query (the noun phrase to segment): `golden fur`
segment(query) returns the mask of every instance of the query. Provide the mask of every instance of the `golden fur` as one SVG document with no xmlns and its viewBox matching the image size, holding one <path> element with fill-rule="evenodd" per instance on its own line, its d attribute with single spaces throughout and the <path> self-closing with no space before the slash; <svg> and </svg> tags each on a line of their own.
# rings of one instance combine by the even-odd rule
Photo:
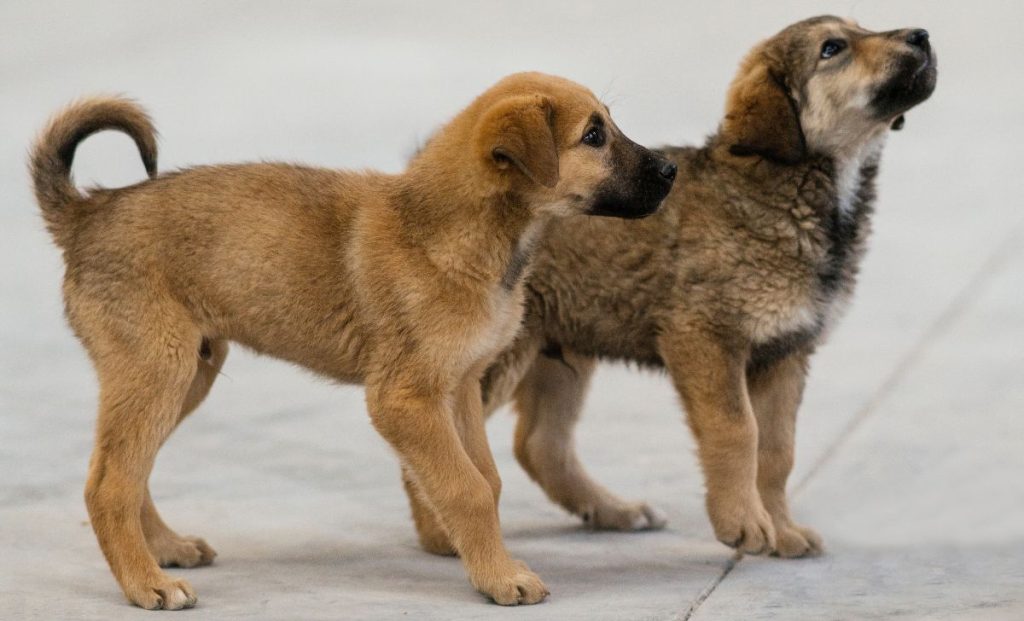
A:
<svg viewBox="0 0 1024 621">
<path fill-rule="evenodd" d="M 875 34 L 838 17 L 819 17 L 795 24 L 757 46 L 743 61 L 728 94 L 724 122 L 703 148 L 668 148 L 663 151 L 679 164 L 680 180 L 660 213 L 642 222 L 600 221 L 555 224 L 537 249 L 523 332 L 484 377 L 486 412 L 512 399 L 519 416 L 514 445 L 519 462 L 553 500 L 598 529 L 661 528 L 665 519 L 648 505 L 621 500 L 588 478 L 573 449 L 572 434 L 595 363 L 601 357 L 667 369 L 680 395 L 696 438 L 707 487 L 707 509 L 717 538 L 745 552 L 797 557 L 821 551 L 821 537 L 791 520 L 784 488 L 792 466 L 795 421 L 811 353 L 835 321 L 851 293 L 868 231 L 881 146 L 889 127 L 902 125 L 902 113 L 930 96 L 936 79 L 935 61 L 925 32 L 907 29 Z M 840 40 L 847 46 L 825 59 L 825 42 Z"/>
<path fill-rule="evenodd" d="M 621 135 L 602 104 L 586 89 L 565 79 L 539 74 L 518 74 L 502 80 L 447 124 L 402 174 L 354 173 L 272 163 L 199 167 L 157 177 L 154 130 L 145 113 L 130 101 L 113 98 L 83 100 L 56 116 L 39 139 L 30 161 L 38 202 L 67 265 L 63 289 L 68 320 L 91 357 L 101 384 L 98 425 L 85 496 L 91 522 L 107 561 L 128 599 L 147 609 L 193 607 L 197 598 L 189 583 L 161 572 L 160 566 L 210 564 L 215 553 L 202 539 L 179 536 L 160 520 L 146 484 L 158 449 L 178 424 L 202 402 L 224 362 L 228 340 L 304 366 L 338 381 L 364 383 L 371 422 L 398 454 L 414 506 L 461 557 L 473 586 L 500 604 L 537 603 L 548 593 L 540 578 L 504 550 L 497 513 L 500 482 L 484 433 L 480 389 L 481 373 L 516 334 L 523 310 L 523 281 L 532 243 L 554 217 L 608 210 L 609 197 L 615 198 L 612 215 L 640 218 L 656 209 L 672 183 L 675 167 Z M 80 194 L 69 178 L 75 147 L 85 136 L 103 129 L 119 129 L 134 138 L 152 179 L 131 187 Z M 581 141 L 597 125 L 603 133 L 600 147 Z"/>
</svg>

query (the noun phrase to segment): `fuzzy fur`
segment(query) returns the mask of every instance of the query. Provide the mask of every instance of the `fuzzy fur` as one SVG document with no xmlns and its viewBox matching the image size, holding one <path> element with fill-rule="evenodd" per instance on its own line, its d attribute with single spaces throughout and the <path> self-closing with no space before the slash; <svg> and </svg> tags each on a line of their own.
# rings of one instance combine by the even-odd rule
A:
<svg viewBox="0 0 1024 621">
<path fill-rule="evenodd" d="M 554 225 L 536 251 L 523 331 L 486 374 L 483 387 L 487 412 L 512 400 L 519 415 L 515 444 L 518 461 L 551 498 L 595 527 L 618 529 L 659 528 L 665 521 L 647 504 L 622 501 L 589 478 L 574 452 L 572 434 L 596 359 L 620 360 L 668 370 L 685 406 L 706 480 L 708 511 L 717 539 L 744 552 L 796 557 L 821 551 L 819 535 L 791 520 L 784 487 L 792 465 L 795 419 L 811 355 L 848 303 L 869 232 L 881 146 L 891 124 L 930 95 L 935 83 L 934 56 L 927 44 L 910 44 L 910 29 L 875 34 L 841 18 L 821 17 L 797 23 L 757 46 L 744 60 L 728 94 L 724 123 L 703 147 L 666 148 L 663 152 L 679 165 L 679 182 L 659 214 L 642 222 L 568 221 Z M 820 58 L 821 47 L 829 38 L 847 41 L 848 47 L 831 59 Z"/>
<path fill-rule="evenodd" d="M 229 341 L 293 362 L 338 381 L 364 384 L 372 424 L 397 452 L 418 522 L 426 532 L 425 543 L 443 538 L 447 553 L 459 553 L 474 587 L 500 604 L 536 604 L 548 594 L 539 577 L 508 555 L 502 542 L 497 511 L 500 483 L 483 428 L 479 379 L 496 354 L 513 340 L 521 320 L 529 250 L 542 229 L 561 216 L 588 213 L 608 191 L 626 197 L 615 216 L 640 217 L 656 209 L 673 181 L 658 170 L 666 161 L 623 137 L 593 94 L 569 80 L 538 74 L 516 74 L 498 83 L 447 124 L 401 174 L 358 173 L 272 163 L 197 167 L 157 177 L 155 134 L 146 113 L 126 99 L 104 98 L 79 101 L 56 116 L 38 140 L 30 162 L 38 203 L 67 264 L 63 290 L 68 320 L 93 361 L 101 385 L 98 426 L 85 495 L 91 522 L 111 569 L 129 600 L 147 609 L 193 607 L 197 597 L 188 582 L 165 574 L 159 567 L 210 564 L 215 553 L 202 539 L 179 536 L 159 518 L 146 483 L 158 450 L 175 427 L 204 399 L 224 362 Z M 92 131 L 119 129 L 134 138 L 152 179 L 130 187 L 81 194 L 70 181 L 75 146 Z M 580 141 L 598 119 L 608 133 L 607 145 L 597 149 Z"/>
</svg>

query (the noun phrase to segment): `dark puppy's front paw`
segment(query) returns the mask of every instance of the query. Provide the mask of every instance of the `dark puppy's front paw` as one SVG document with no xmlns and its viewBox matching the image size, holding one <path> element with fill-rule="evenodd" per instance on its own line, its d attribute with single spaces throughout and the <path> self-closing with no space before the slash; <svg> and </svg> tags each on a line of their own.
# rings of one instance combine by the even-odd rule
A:
<svg viewBox="0 0 1024 621">
<path fill-rule="evenodd" d="M 721 542 L 746 554 L 758 555 L 772 553 L 776 547 L 776 532 L 772 519 L 762 504 L 758 496 L 755 494 L 736 497 L 712 498 L 709 494 L 708 509 L 716 537 Z"/>
<path fill-rule="evenodd" d="M 205 542 L 202 538 L 189 536 L 185 537 L 166 535 L 147 542 L 149 549 L 161 567 L 172 567 L 189 568 L 210 565 L 217 555 L 216 551 Z"/>
<path fill-rule="evenodd" d="M 802 558 L 818 556 L 822 554 L 824 550 L 822 539 L 814 530 L 791 523 L 793 522 L 781 523 L 776 522 L 776 547 L 773 555 L 783 558 Z"/>
</svg>

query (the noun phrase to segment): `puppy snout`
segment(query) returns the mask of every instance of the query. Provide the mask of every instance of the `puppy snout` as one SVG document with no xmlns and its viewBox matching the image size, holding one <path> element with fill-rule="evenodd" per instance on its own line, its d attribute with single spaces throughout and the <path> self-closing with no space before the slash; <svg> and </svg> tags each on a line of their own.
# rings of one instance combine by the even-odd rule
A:
<svg viewBox="0 0 1024 621">
<path fill-rule="evenodd" d="M 658 172 L 661 177 L 670 182 L 674 180 L 676 176 L 678 168 L 675 163 L 667 160 L 663 160 L 658 168 Z"/>
<path fill-rule="evenodd" d="M 927 51 L 929 47 L 929 34 L 927 30 L 923 29 L 912 29 L 906 36 L 905 41 L 910 45 Z"/>
</svg>

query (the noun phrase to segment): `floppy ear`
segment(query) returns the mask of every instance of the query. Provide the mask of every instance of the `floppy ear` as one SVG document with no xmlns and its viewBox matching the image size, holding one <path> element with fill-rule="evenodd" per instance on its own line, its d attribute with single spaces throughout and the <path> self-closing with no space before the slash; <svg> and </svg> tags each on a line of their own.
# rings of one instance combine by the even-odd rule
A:
<svg viewBox="0 0 1024 621">
<path fill-rule="evenodd" d="M 504 169 L 512 165 L 534 182 L 549 188 L 555 186 L 559 179 L 558 156 L 553 130 L 553 107 L 547 98 L 539 95 L 521 95 L 504 98 L 494 105 L 482 116 L 477 129 L 477 143 L 482 154 L 500 168 Z"/>
<path fill-rule="evenodd" d="M 747 59 L 730 88 L 722 130 L 722 134 L 729 143 L 731 153 L 735 155 L 757 155 L 786 164 L 794 164 L 804 159 L 806 152 L 805 140 L 800 124 L 796 104 L 787 93 L 783 79 L 770 69 L 763 55 L 759 54 Z"/>
</svg>

